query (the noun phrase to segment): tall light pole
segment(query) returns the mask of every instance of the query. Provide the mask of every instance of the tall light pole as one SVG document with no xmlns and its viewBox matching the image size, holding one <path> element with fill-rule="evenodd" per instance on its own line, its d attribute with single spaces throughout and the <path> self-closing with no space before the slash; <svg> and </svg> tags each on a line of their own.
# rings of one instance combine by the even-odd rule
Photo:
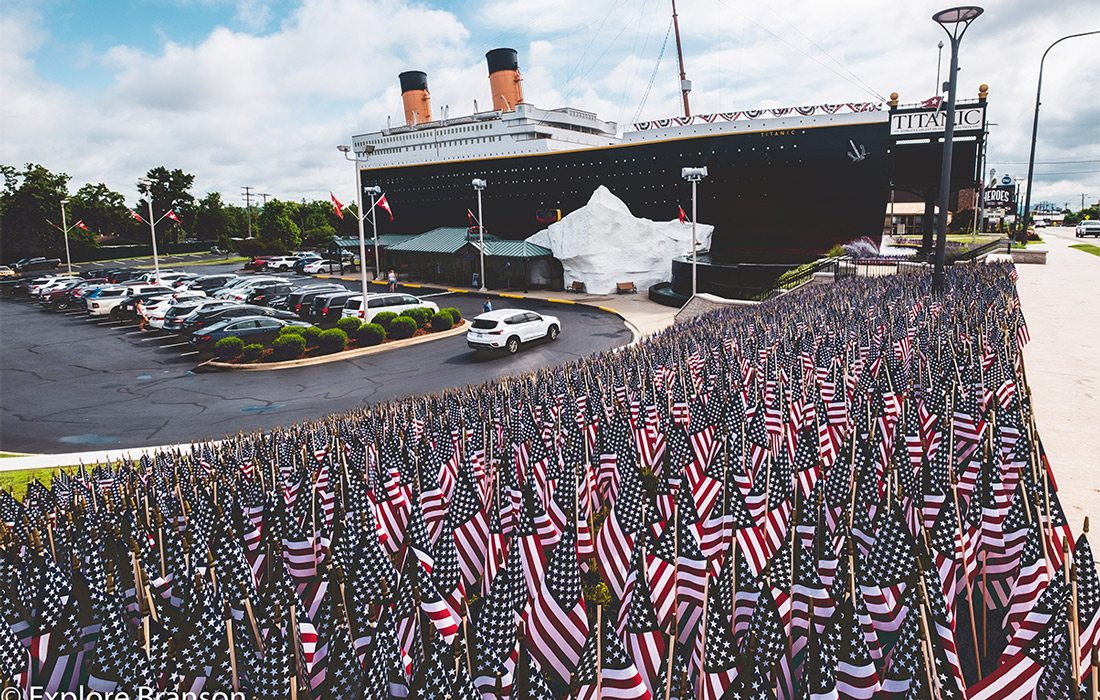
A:
<svg viewBox="0 0 1100 700">
<path fill-rule="evenodd" d="M 487 291 L 485 275 L 484 230 L 482 215 L 482 192 L 486 187 L 486 180 L 480 178 L 476 178 L 471 181 L 472 187 L 476 190 L 478 202 L 479 253 L 480 255 L 480 281 L 481 285 L 479 291 L 483 292 Z"/>
<path fill-rule="evenodd" d="M 706 166 L 693 168 L 689 167 L 682 168 L 682 177 L 691 183 L 692 189 L 692 298 L 697 294 L 697 257 L 698 245 L 696 228 L 697 208 L 697 183 L 708 176 L 708 170 Z"/>
<path fill-rule="evenodd" d="M 1043 53 L 1040 63 L 1037 90 L 1034 108 L 1033 127 L 1031 140 L 1029 161 L 1027 177 L 1027 191 L 1021 229 L 1026 231 L 1027 219 L 1029 215 L 1037 136 L 1037 128 L 1039 115 L 1043 69 L 1046 57 L 1050 50 L 1063 41 L 1073 38 L 1100 34 L 1099 30 L 1064 36 L 1051 43 Z"/>
<path fill-rule="evenodd" d="M 67 226 L 65 205 L 69 203 L 69 199 L 63 199 L 60 203 L 61 212 L 62 228 L 64 235 L 64 239 L 66 258 L 67 272 L 70 276 L 72 274 L 69 241 L 68 237 L 69 229 Z"/>
<path fill-rule="evenodd" d="M 346 145 L 339 145 L 338 150 L 342 152 L 345 158 L 354 164 L 358 233 L 362 302 L 360 315 L 363 319 L 367 319 L 368 299 L 368 284 L 365 264 L 365 250 L 364 221 L 365 215 L 363 211 L 362 200 L 363 187 L 360 181 L 360 162 L 375 149 L 370 145 L 363 145 L 363 150 L 356 151 L 354 157 L 349 157 L 350 147 Z"/>
<path fill-rule="evenodd" d="M 371 198 L 371 204 L 370 211 L 373 234 L 373 238 L 375 265 L 375 279 L 380 278 L 380 260 L 376 216 L 376 198 L 383 193 L 379 186 L 368 186 L 363 189 Z"/>
<path fill-rule="evenodd" d="M 155 228 L 156 222 L 153 215 L 152 194 L 152 187 L 154 180 L 142 177 L 138 179 L 139 185 L 145 185 L 147 199 L 149 220 L 151 232 L 152 249 L 154 266 L 154 282 L 159 284 L 160 280 L 159 269 L 159 261 Z"/>
<path fill-rule="evenodd" d="M 938 49 L 937 67 L 936 90 L 934 94 L 941 95 L 943 91 L 943 86 L 941 80 L 942 50 L 944 46 L 944 42 L 939 41 L 937 45 Z"/>
<path fill-rule="evenodd" d="M 972 22 L 984 12 L 983 8 L 975 6 L 962 6 L 944 10 L 934 14 L 932 19 L 941 25 L 950 38 L 951 54 L 948 87 L 948 99 L 939 189 L 939 203 L 932 284 L 933 293 L 943 293 L 944 283 L 944 271 L 947 228 L 947 211 L 950 194 L 950 180 L 953 150 L 953 139 L 955 122 L 959 43 Z"/>
</svg>

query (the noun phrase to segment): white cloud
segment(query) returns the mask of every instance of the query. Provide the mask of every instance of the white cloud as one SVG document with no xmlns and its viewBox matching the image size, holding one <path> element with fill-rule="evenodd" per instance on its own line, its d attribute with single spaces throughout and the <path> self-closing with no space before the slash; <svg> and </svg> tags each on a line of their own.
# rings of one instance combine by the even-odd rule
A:
<svg viewBox="0 0 1100 700">
<path fill-rule="evenodd" d="M 180 167 L 196 175 L 196 195 L 216 189 L 235 202 L 241 185 L 252 185 L 286 199 L 351 190 L 351 173 L 333 146 L 402 117 L 396 73 L 410 68 L 427 71 L 437 115 L 446 104 L 454 116 L 489 103 L 483 52 L 507 44 L 519 49 L 527 100 L 542 107 L 572 105 L 621 122 L 631 121 L 645 93 L 669 19 L 665 0 L 490 0 L 465 5 L 463 17 L 424 4 L 387 0 L 303 0 L 286 17 L 275 18 L 264 0 L 238 0 L 233 27 L 217 27 L 193 44 L 168 39 L 154 53 L 125 45 L 83 50 L 78 60 L 107 74 L 104 89 L 66 87 L 42 80 L 31 59 L 54 46 L 42 16 L 26 10 L 0 13 L 0 163 L 35 162 L 72 174 L 75 185 L 102 181 L 133 198 L 135 178 L 153 166 Z M 874 99 L 860 80 L 883 96 L 897 90 L 905 101 L 922 100 L 934 92 L 937 42 L 945 36 L 929 17 L 940 5 L 849 0 L 839 5 L 808 0 L 772 5 L 721 0 L 680 0 L 680 19 L 694 112 L 708 112 L 755 107 Z M 993 0 L 965 37 L 961 53 L 960 94 L 973 97 L 980 82 L 990 83 L 990 119 L 997 123 L 990 140 L 990 162 L 1002 172 L 1024 173 L 1035 81 L 1041 50 L 1064 32 L 1094 23 L 1089 1 L 1066 0 L 1054 14 L 1023 0 Z M 1038 160 L 1100 160 L 1100 111 L 1093 96 L 1100 92 L 1099 38 L 1073 40 L 1055 49 L 1047 60 Z M 1066 199 L 1082 191 L 1100 195 L 1097 173 L 1055 174 L 1100 169 L 1096 163 L 1040 165 L 1035 199 Z M 680 112 L 674 42 L 670 38 L 641 117 L 648 119 Z"/>
</svg>

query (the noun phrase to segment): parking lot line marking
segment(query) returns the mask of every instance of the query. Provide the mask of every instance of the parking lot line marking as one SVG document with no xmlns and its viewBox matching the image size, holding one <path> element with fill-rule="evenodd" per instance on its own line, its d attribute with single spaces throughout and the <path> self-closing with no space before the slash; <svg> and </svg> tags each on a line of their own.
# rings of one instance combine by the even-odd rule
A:
<svg viewBox="0 0 1100 700">
<path fill-rule="evenodd" d="M 201 351 L 195 350 L 193 351 L 180 353 L 180 356 L 183 357 L 195 355 L 199 355 Z"/>
<path fill-rule="evenodd" d="M 184 341 L 180 342 L 166 345 L 162 345 L 161 348 L 171 348 L 189 345 L 189 341 Z"/>
<path fill-rule="evenodd" d="M 453 292 L 441 292 L 437 293 L 429 294 L 419 296 L 422 299 L 436 297 L 445 296 L 449 295 Z"/>
</svg>

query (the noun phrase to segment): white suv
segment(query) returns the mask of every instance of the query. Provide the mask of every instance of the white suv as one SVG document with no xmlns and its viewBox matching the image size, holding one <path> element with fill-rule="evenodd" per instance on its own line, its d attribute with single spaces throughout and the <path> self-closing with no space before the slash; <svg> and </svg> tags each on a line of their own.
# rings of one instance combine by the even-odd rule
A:
<svg viewBox="0 0 1100 700">
<path fill-rule="evenodd" d="M 265 269 L 271 271 L 290 271 L 299 260 L 298 256 L 280 256 L 271 258 L 266 263 Z"/>
<path fill-rule="evenodd" d="M 243 301 L 247 299 L 253 288 L 259 285 L 271 282 L 281 282 L 286 281 L 284 277 L 268 276 L 256 276 L 254 277 L 244 278 L 240 281 L 232 284 L 218 291 L 215 295 L 216 298 L 227 299 L 238 301 Z"/>
<path fill-rule="evenodd" d="M 511 354 L 515 354 L 522 343 L 541 339 L 556 340 L 560 333 L 561 325 L 557 317 L 520 309 L 502 309 L 481 314 L 474 319 L 467 334 L 467 345 L 474 350 L 504 350 Z"/>
<path fill-rule="evenodd" d="M 174 290 L 168 287 L 157 285 L 122 285 L 115 287 L 109 287 L 101 290 L 98 296 L 86 300 L 86 304 L 89 314 L 93 316 L 109 315 L 125 299 L 131 296 L 155 292 L 162 292 L 166 295 L 171 295 Z"/>
<path fill-rule="evenodd" d="M 56 276 L 33 281 L 28 288 L 28 294 L 32 297 L 37 297 L 42 295 L 46 292 L 50 291 L 71 281 L 80 279 L 80 277 L 64 275 L 62 276 Z"/>
<path fill-rule="evenodd" d="M 357 295 L 348 299 L 342 313 L 342 317 L 358 317 L 365 323 L 370 323 L 377 314 L 385 311 L 394 313 L 399 315 L 403 312 L 416 307 L 424 307 L 429 309 L 434 313 L 438 312 L 439 308 L 435 303 L 402 293 L 368 294 L 368 303 L 365 312 L 361 309 L 362 303 L 362 295 Z"/>
</svg>

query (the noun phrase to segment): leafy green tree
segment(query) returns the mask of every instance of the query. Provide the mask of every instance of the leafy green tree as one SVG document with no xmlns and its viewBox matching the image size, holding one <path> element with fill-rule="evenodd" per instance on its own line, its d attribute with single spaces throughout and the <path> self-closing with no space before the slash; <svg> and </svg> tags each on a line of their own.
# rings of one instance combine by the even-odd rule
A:
<svg viewBox="0 0 1100 700">
<path fill-rule="evenodd" d="M 284 250 L 288 251 L 299 245 L 301 241 L 301 227 L 294 221 L 298 216 L 299 205 L 294 202 L 272 199 L 264 205 L 256 223 L 258 230 L 257 235 L 263 244 L 273 250 Z"/>
<path fill-rule="evenodd" d="M 180 169 L 169 170 L 162 165 L 148 171 L 145 178 L 151 182 L 138 181 L 140 197 L 137 210 L 144 219 L 148 217 L 148 202 L 151 195 L 153 207 L 153 220 L 157 221 L 172 209 L 183 224 L 179 224 L 169 219 L 163 219 L 156 227 L 157 242 L 167 242 L 179 240 L 192 228 L 194 215 L 194 198 L 189 192 L 193 185 L 194 175 L 185 173 Z"/>
<path fill-rule="evenodd" d="M 28 162 L 21 171 L 11 166 L 0 166 L 0 175 L 3 179 L 3 189 L 0 193 L 0 258 L 7 261 L 36 256 L 64 257 L 64 237 L 60 228 L 60 202 L 68 197 L 67 189 L 70 177 L 63 173 L 54 173 L 40 165 Z M 70 233 L 70 245 L 94 245 L 91 234 L 75 227 Z"/>
<path fill-rule="evenodd" d="M 238 216 L 233 207 L 227 207 L 223 202 L 220 193 L 211 192 L 199 201 L 195 207 L 194 232 L 197 238 L 204 241 L 219 241 L 223 244 L 232 238 L 244 235 L 241 223 L 244 212 L 240 211 Z"/>
<path fill-rule="evenodd" d="M 102 183 L 94 184 L 89 183 L 81 187 L 71 199 L 70 211 L 73 219 L 83 220 L 84 224 L 95 234 L 109 236 L 122 236 L 139 240 L 143 233 L 147 239 L 148 232 L 132 217 L 122 194 L 112 190 Z"/>
</svg>

